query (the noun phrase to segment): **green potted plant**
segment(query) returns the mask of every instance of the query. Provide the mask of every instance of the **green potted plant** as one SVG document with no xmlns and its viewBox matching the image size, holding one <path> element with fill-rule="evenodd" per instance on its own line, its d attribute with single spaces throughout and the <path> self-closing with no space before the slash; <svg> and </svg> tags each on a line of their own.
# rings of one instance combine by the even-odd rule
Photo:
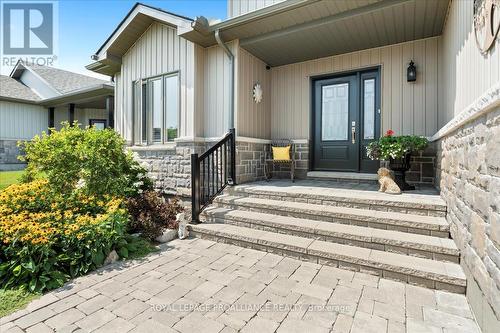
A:
<svg viewBox="0 0 500 333">
<path fill-rule="evenodd" d="M 389 129 L 384 136 L 380 137 L 379 140 L 370 143 L 367 147 L 367 156 L 373 160 L 384 160 L 389 161 L 389 168 L 394 171 L 395 181 L 402 190 L 415 190 L 414 186 L 407 184 L 405 178 L 405 174 L 410 168 L 410 160 L 411 154 L 425 149 L 428 145 L 428 140 L 424 137 L 411 135 L 403 136 L 395 136 L 393 131 Z"/>
</svg>

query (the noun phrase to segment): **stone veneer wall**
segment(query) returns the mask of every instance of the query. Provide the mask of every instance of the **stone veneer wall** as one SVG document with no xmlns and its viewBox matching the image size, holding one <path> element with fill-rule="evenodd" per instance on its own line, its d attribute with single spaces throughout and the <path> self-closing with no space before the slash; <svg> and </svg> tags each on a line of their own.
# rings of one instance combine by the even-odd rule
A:
<svg viewBox="0 0 500 333">
<path fill-rule="evenodd" d="M 295 147 L 295 179 L 303 179 L 307 178 L 307 173 L 309 170 L 309 143 L 306 141 L 301 140 L 301 141 L 294 143 Z M 273 177 L 275 178 L 279 178 L 290 179 L 290 165 L 285 165 L 276 164 L 274 168 Z"/>
<path fill-rule="evenodd" d="M 17 147 L 17 140 L 0 140 L 0 171 L 11 170 L 19 170 L 25 168 L 26 164 L 18 160 L 18 156 L 22 154 L 21 150 Z"/>
<path fill-rule="evenodd" d="M 438 151 L 436 181 L 441 190 L 441 195 L 447 203 L 448 209 L 447 219 L 451 225 L 451 234 L 461 252 L 461 263 L 467 276 L 467 296 L 479 323 L 484 332 L 497 332 L 500 325 L 500 187 L 500 107 L 497 106 L 493 111 L 463 125 L 438 141 Z"/>
<path fill-rule="evenodd" d="M 191 153 L 196 153 L 200 154 L 204 152 L 207 146 L 207 143 L 191 142 L 178 142 L 175 146 L 169 147 L 157 147 L 153 146 L 141 147 L 131 147 L 130 149 L 135 153 L 136 157 L 147 170 L 149 175 L 154 180 L 154 187 L 162 193 L 174 195 L 187 196 L 191 196 Z"/>
<path fill-rule="evenodd" d="M 238 184 L 242 183 L 251 182 L 264 179 L 264 162 L 269 150 L 269 144 L 266 143 L 242 141 L 236 141 L 236 166 L 237 182 Z"/>
<path fill-rule="evenodd" d="M 421 184 L 434 185 L 436 177 L 436 147 L 435 143 L 430 143 L 428 148 L 424 151 L 412 154 L 410 164 L 410 170 L 406 172 L 406 181 L 411 184 Z M 389 168 L 389 161 L 381 161 L 381 167 Z"/>
</svg>

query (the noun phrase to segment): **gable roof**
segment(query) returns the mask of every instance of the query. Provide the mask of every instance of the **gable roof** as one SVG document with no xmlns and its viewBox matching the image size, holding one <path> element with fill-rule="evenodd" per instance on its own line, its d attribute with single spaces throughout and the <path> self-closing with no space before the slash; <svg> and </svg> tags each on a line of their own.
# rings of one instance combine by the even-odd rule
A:
<svg viewBox="0 0 500 333">
<path fill-rule="evenodd" d="M 15 100 L 22 100 L 27 101 L 36 102 L 42 99 L 37 95 L 29 88 L 20 82 L 13 78 L 9 76 L 0 75 L 0 98 L 10 99 Z"/>
<path fill-rule="evenodd" d="M 94 62 L 86 67 L 86 68 L 95 72 L 107 75 L 113 75 L 120 70 L 121 62 L 121 58 L 149 27 L 155 21 L 177 28 L 190 26 L 193 21 L 192 19 L 140 3 L 136 3 L 133 7 L 113 32 L 99 48 L 95 54 L 91 57 Z"/>
<path fill-rule="evenodd" d="M 103 80 L 72 72 L 52 67 L 37 65 L 33 64 L 29 65 L 24 64 L 24 66 L 32 70 L 37 74 L 61 94 L 66 94 L 74 91 L 83 89 L 100 84 L 110 83 L 107 81 Z"/>
<path fill-rule="evenodd" d="M 0 87 L 0 100 L 10 100 L 20 102 L 44 105 L 53 105 L 57 103 L 72 103 L 86 99 L 93 99 L 104 96 L 114 94 L 114 82 L 103 80 L 80 74 L 47 66 L 28 64 L 19 60 L 9 76 L 1 76 Z M 51 96 L 40 95 L 32 84 L 31 80 L 26 81 L 22 79 L 24 71 L 28 71 L 36 77 L 37 82 L 54 92 Z"/>
</svg>

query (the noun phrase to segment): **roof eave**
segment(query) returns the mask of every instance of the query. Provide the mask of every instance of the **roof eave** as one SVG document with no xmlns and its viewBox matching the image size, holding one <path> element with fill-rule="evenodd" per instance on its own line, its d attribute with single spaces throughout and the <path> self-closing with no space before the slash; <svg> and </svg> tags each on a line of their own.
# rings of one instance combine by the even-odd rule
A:
<svg viewBox="0 0 500 333">
<path fill-rule="evenodd" d="M 276 4 L 259 9 L 215 24 L 207 27 L 207 31 L 202 32 L 192 27 L 187 28 L 179 31 L 179 36 L 205 47 L 216 45 L 217 43 L 214 36 L 215 31 L 218 30 L 223 33 L 226 30 L 244 24 L 270 16 L 274 15 L 307 5 L 321 0 L 289 0 L 276 3 Z"/>
<path fill-rule="evenodd" d="M 90 98 L 96 98 L 114 95 L 114 85 L 106 83 L 95 85 L 81 89 L 72 91 L 63 95 L 39 101 L 41 102 L 38 103 L 47 106 L 69 103 Z"/>
<path fill-rule="evenodd" d="M 19 103 L 29 104 L 33 104 L 35 105 L 40 104 L 40 101 L 38 100 L 32 100 L 16 98 L 14 97 L 0 96 L 0 101 L 14 102 Z"/>
</svg>

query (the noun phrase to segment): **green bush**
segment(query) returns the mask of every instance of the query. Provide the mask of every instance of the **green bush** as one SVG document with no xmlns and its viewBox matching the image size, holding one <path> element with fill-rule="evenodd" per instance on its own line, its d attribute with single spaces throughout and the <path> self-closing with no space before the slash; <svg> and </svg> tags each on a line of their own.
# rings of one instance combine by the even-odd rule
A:
<svg viewBox="0 0 500 333">
<path fill-rule="evenodd" d="M 75 188 L 81 188 L 86 194 L 100 196 L 109 195 L 119 197 L 123 197 L 135 194 L 139 191 L 151 188 L 151 182 L 146 176 L 146 172 L 133 158 L 131 153 L 124 150 L 125 142 L 113 129 L 98 130 L 94 127 L 89 127 L 85 129 L 65 123 L 60 131 L 51 129 L 50 134 L 44 133 L 40 136 L 35 136 L 32 141 L 20 144 L 26 155 L 22 158 L 28 162 L 25 180 L 33 180 L 37 174 L 43 174 L 49 181 L 49 185 L 55 192 L 62 193 L 72 192 Z"/>
<path fill-rule="evenodd" d="M 378 140 L 371 143 L 367 146 L 367 156 L 373 160 L 380 160 L 399 159 L 405 157 L 407 153 L 412 153 L 423 150 L 428 146 L 428 141 L 425 137 L 415 136 L 394 136 L 392 130 L 388 130 L 387 133 Z"/>
<path fill-rule="evenodd" d="M 162 234 L 163 229 L 177 229 L 178 225 L 176 219 L 176 215 L 184 209 L 176 198 L 169 200 L 162 197 L 157 193 L 153 191 L 147 191 L 137 196 L 129 199 L 127 203 L 128 210 L 131 215 L 131 222 L 130 226 L 133 230 L 142 232 L 141 233 L 146 237 L 153 240 Z"/>
</svg>

